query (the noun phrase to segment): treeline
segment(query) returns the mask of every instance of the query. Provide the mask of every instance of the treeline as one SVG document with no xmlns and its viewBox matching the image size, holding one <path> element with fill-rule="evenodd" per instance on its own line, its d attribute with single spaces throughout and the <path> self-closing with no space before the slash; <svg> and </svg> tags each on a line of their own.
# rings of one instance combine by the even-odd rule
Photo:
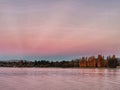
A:
<svg viewBox="0 0 120 90">
<path fill-rule="evenodd" d="M 91 68 L 91 67 L 96 68 L 100 68 L 104 67 L 109 68 L 116 68 L 116 66 L 120 65 L 120 63 L 119 63 L 117 58 L 116 58 L 114 54 L 111 58 L 111 56 L 108 56 L 105 60 L 104 56 L 100 55 L 99 54 L 97 58 L 93 57 L 95 56 L 87 57 L 82 57 L 82 58 L 69 61 L 64 61 L 66 60 L 62 61 L 50 61 L 42 60 L 36 61 L 38 60 L 32 61 L 21 60 L 17 61 L 18 60 L 14 61 L 0 61 L 0 67 L 60 67 L 64 68 L 77 67 L 81 67 L 88 68 L 86 67 Z"/>
<path fill-rule="evenodd" d="M 18 61 L 0 61 L 0 67 L 61 67 L 65 68 L 74 67 L 79 67 L 79 61 L 78 60 L 66 61 L 49 61 L 43 60 L 39 61 L 35 60 L 36 61 L 29 61 L 22 60 Z"/>
<path fill-rule="evenodd" d="M 111 56 L 113 57 L 109 56 L 105 59 L 104 56 L 100 55 L 99 54 L 97 58 L 93 57 L 95 56 L 88 57 L 90 58 L 84 57 L 83 56 L 81 60 L 80 58 L 79 66 L 82 67 L 96 67 L 101 68 L 102 67 L 115 68 L 119 65 L 119 63 L 115 55 Z"/>
</svg>

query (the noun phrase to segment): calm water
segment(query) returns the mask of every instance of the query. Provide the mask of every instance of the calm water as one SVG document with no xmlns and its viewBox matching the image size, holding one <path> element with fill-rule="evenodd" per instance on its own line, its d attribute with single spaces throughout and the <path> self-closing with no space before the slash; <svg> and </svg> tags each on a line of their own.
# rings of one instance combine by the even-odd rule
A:
<svg viewBox="0 0 120 90">
<path fill-rule="evenodd" d="M 66 69 L 56 68 L 58 69 L 52 68 L 0 68 L 0 90 L 120 90 L 120 69 Z"/>
</svg>

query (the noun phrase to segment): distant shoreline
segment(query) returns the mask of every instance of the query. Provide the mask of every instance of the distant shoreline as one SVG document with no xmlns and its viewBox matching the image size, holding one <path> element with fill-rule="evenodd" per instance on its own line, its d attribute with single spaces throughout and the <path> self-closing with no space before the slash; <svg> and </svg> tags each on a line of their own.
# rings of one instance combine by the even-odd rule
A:
<svg viewBox="0 0 120 90">
<path fill-rule="evenodd" d="M 105 56 L 99 55 L 98 56 L 96 59 L 94 56 L 88 57 L 84 57 L 77 59 L 69 61 L 64 61 L 66 60 L 60 61 L 52 61 L 42 60 L 36 61 L 38 60 L 32 61 L 21 60 L 17 61 L 18 60 L 12 61 L 0 61 L 0 67 L 13 67 L 17 68 L 15 67 L 22 68 L 26 68 L 24 67 L 31 68 L 29 67 L 38 68 L 117 68 L 115 67 L 120 66 L 120 63 L 114 54 L 111 58 L 111 56 L 108 56 L 105 60 L 104 57 Z"/>
</svg>

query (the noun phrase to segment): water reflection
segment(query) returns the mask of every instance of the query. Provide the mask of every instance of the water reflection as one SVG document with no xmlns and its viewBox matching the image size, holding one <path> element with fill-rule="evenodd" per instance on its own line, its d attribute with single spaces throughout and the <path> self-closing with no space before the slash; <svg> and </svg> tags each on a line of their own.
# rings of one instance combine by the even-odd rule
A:
<svg viewBox="0 0 120 90">
<path fill-rule="evenodd" d="M 98 68 L 90 69 L 73 69 L 51 68 L 0 68 L 0 86 L 1 90 L 87 90 L 91 89 L 100 90 L 119 90 L 120 88 L 120 70 L 118 69 L 96 69 Z"/>
</svg>

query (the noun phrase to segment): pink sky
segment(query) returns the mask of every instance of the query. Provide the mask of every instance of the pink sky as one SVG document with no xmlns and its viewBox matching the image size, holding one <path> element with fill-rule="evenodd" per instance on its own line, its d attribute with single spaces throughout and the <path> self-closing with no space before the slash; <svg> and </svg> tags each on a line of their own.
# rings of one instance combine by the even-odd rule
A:
<svg viewBox="0 0 120 90">
<path fill-rule="evenodd" d="M 75 55 L 84 54 L 88 55 L 89 54 L 97 54 L 101 53 L 106 54 L 110 54 L 112 53 L 119 54 L 120 46 L 120 39 L 119 41 L 120 33 L 120 24 L 119 26 L 120 20 L 120 10 L 120 6 L 117 2 L 115 3 L 111 2 L 111 1 L 106 3 L 100 2 L 91 4 L 90 5 L 88 0 L 84 1 L 85 0 L 80 0 L 78 4 L 78 0 L 72 1 L 73 0 L 68 1 L 52 2 L 46 2 L 40 1 L 42 2 L 35 1 L 32 3 L 34 1 L 30 1 L 26 0 L 26 1 L 22 0 L 19 2 L 10 2 L 8 1 L 4 2 L 4 0 L 0 4 L 0 54 L 3 55 L 20 55 L 45 55 L 70 55 L 74 54 Z"/>
</svg>

